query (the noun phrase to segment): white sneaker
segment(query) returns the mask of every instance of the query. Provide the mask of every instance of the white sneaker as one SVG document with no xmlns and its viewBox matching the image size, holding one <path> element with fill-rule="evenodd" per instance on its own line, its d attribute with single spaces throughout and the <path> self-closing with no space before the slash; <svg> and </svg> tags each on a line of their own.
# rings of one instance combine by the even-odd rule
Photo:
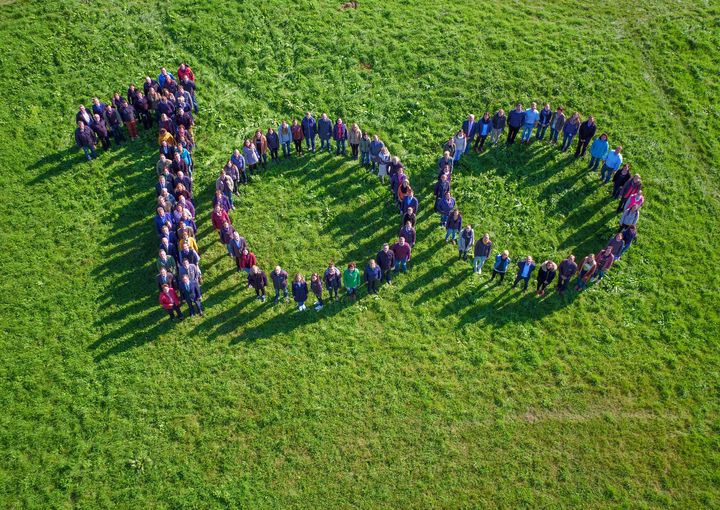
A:
<svg viewBox="0 0 720 510">
<path fill-rule="evenodd" d="M 319 305 L 319 301 L 315 301 L 313 306 L 317 307 Z"/>
<path fill-rule="evenodd" d="M 322 305 L 318 304 L 315 306 L 315 310 L 318 311 L 320 311 L 323 307 Z"/>
</svg>

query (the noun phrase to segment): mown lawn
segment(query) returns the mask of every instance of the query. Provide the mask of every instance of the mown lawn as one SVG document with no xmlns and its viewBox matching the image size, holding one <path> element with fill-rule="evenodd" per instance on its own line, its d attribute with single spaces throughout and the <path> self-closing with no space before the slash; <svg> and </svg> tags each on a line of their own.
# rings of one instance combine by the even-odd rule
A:
<svg viewBox="0 0 720 510">
<path fill-rule="evenodd" d="M 6 508 L 475 508 L 561 507 L 694 508 L 720 506 L 718 304 L 720 119 L 717 56 L 720 45 L 720 11 L 716 3 L 688 1 L 616 2 L 578 6 L 575 2 L 479 2 L 463 4 L 361 0 L 357 9 L 340 10 L 340 1 L 240 3 L 208 0 L 201 2 L 0 2 L 0 90 L 0 198 L 3 206 L 0 361 L 0 506 Z M 309 110 L 344 118 L 380 135 L 405 162 L 422 205 L 412 270 L 374 298 L 298 314 L 291 304 L 276 306 L 255 302 L 210 228 L 209 205 L 216 173 L 234 148 L 255 129 Z M 485 283 L 443 243 L 429 199 L 441 143 L 467 115 L 534 100 L 593 114 L 644 179 L 647 199 L 639 224 L 639 240 L 602 283 L 579 295 L 536 297 Z M 179 61 L 188 61 L 200 80 L 196 180 L 207 317 L 171 326 L 157 304 L 154 280 L 154 134 L 85 164 L 71 140 L 75 107 L 96 94 L 105 97 L 165 65 L 175 70 Z M 328 260 L 364 260 L 395 235 L 400 222 L 385 188 L 347 159 L 320 154 L 273 165 L 244 192 L 233 219 L 266 270 L 281 262 L 291 273 L 321 271 Z M 496 149 L 464 160 L 452 183 L 465 218 L 515 257 L 531 253 L 538 261 L 601 249 L 616 227 L 615 204 L 581 162 L 539 144 Z"/>
</svg>

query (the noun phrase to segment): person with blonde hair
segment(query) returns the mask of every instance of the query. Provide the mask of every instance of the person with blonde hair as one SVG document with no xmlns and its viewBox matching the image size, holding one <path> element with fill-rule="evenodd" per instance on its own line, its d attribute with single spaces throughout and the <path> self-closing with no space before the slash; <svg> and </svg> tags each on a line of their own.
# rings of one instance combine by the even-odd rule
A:
<svg viewBox="0 0 720 510">
<path fill-rule="evenodd" d="M 301 273 L 297 273 L 294 278 L 292 285 L 292 294 L 294 299 L 298 305 L 298 310 L 303 312 L 306 308 L 305 301 L 307 300 L 308 292 L 308 288 L 304 277 Z"/>
</svg>

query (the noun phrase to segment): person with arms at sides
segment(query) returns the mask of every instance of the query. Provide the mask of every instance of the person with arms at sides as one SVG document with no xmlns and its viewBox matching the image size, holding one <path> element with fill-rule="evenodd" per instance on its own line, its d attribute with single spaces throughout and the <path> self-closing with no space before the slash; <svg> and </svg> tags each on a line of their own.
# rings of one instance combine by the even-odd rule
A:
<svg viewBox="0 0 720 510">
<path fill-rule="evenodd" d="M 399 230 L 399 237 L 404 237 L 407 243 L 412 247 L 414 246 L 416 239 L 416 230 L 409 221 Z"/>
<path fill-rule="evenodd" d="M 383 145 L 377 157 L 378 165 L 378 176 L 383 184 L 385 184 L 385 178 L 388 174 L 388 169 L 391 158 L 391 156 L 387 147 Z"/>
<path fill-rule="evenodd" d="M 627 201 L 631 196 L 638 193 L 642 188 L 642 183 L 641 179 L 640 174 L 636 174 L 624 184 L 619 194 L 619 204 L 616 212 L 619 213 L 623 212 L 625 210 Z"/>
<path fill-rule="evenodd" d="M 291 155 L 291 143 L 293 139 L 293 135 L 292 131 L 290 127 L 286 121 L 282 121 L 282 122 L 278 127 L 278 133 L 279 139 L 282 149 L 284 158 L 289 158 Z M 302 142 L 302 133 L 301 131 L 299 141 Z M 295 124 L 297 121 L 295 118 Z"/>
<path fill-rule="evenodd" d="M 547 260 L 542 263 L 539 269 L 537 280 L 536 294 L 540 296 L 545 296 L 545 290 L 554 279 L 557 271 L 557 266 L 552 260 Z"/>
<path fill-rule="evenodd" d="M 350 262 L 343 274 L 343 284 L 346 290 L 346 296 L 353 302 L 357 296 L 357 290 L 360 284 L 361 279 L 359 270 L 357 268 L 355 262 Z"/>
<path fill-rule="evenodd" d="M 475 142 L 474 147 L 474 151 L 478 153 L 483 151 L 485 142 L 487 138 L 490 134 L 493 128 L 492 125 L 492 120 L 490 116 L 489 112 L 485 112 L 483 116 L 475 127 L 475 131 L 477 136 Z"/>
<path fill-rule="evenodd" d="M 603 182 L 606 183 L 610 182 L 614 174 L 622 165 L 623 159 L 621 146 L 617 146 L 614 151 L 608 151 L 604 159 L 603 165 L 601 169 L 600 177 Z"/>
<path fill-rule="evenodd" d="M 450 194 L 450 192 L 447 192 L 444 197 L 436 202 L 436 209 L 440 216 L 440 227 L 446 227 L 449 217 L 455 208 L 456 202 L 454 198 Z M 447 235 L 446 240 L 447 242 Z"/>
<path fill-rule="evenodd" d="M 326 147 L 328 152 L 332 152 L 331 144 L 330 141 L 333 135 L 333 124 L 326 113 L 323 113 L 320 119 L 317 123 L 318 136 L 319 136 L 321 144 L 320 151 L 323 151 Z"/>
<path fill-rule="evenodd" d="M 452 244 L 456 244 L 456 239 L 459 232 L 462 227 L 462 216 L 458 209 L 453 209 L 450 214 L 446 222 L 446 228 L 445 243 L 452 242 Z"/>
<path fill-rule="evenodd" d="M 623 244 L 624 244 L 623 239 L 623 235 L 620 231 L 608 241 L 607 247 L 611 248 L 611 252 L 615 260 L 617 260 L 622 252 Z"/>
<path fill-rule="evenodd" d="M 198 251 L 198 246 L 195 239 L 191 234 L 190 230 L 186 228 L 181 228 L 183 229 L 179 229 L 180 239 L 178 245 L 179 250 L 183 250 L 187 247 L 192 250 Z"/>
<path fill-rule="evenodd" d="M 628 210 L 634 206 L 637 206 L 638 210 L 642 207 L 644 203 L 644 199 L 643 190 L 639 189 L 636 193 L 630 195 L 626 201 L 624 205 L 624 210 Z"/>
<path fill-rule="evenodd" d="M 142 92 L 138 92 L 133 101 L 132 104 L 135 109 L 137 114 L 143 125 L 143 129 L 146 131 L 152 128 L 152 119 L 150 113 L 148 100 L 144 96 Z"/>
<path fill-rule="evenodd" d="M 306 302 L 308 295 L 308 287 L 304 277 L 301 273 L 297 273 L 294 278 L 292 285 L 292 295 L 298 306 L 298 311 L 304 311 L 306 308 L 305 302 Z"/>
<path fill-rule="evenodd" d="M 165 251 L 165 253 L 173 257 L 174 260 L 178 260 L 179 256 L 178 251 L 176 244 L 171 242 L 168 236 L 170 231 L 165 226 L 164 229 L 166 231 L 160 241 L 159 249 Z"/>
<path fill-rule="evenodd" d="M 550 121 L 550 135 L 548 143 L 551 144 L 557 144 L 559 134 L 564 128 L 566 121 L 566 117 L 564 113 L 564 108 L 560 105 L 553 114 Z"/>
<path fill-rule="evenodd" d="M 414 191 L 410 188 L 407 195 L 402 199 L 400 206 L 400 211 L 403 215 L 408 209 L 412 209 L 414 211 L 419 211 L 419 203 L 417 199 L 414 195 Z"/>
<path fill-rule="evenodd" d="M 199 266 L 200 257 L 197 251 L 193 249 L 187 244 L 180 250 L 179 254 L 179 258 L 181 263 L 187 258 L 191 263 Z"/>
<path fill-rule="evenodd" d="M 362 137 L 362 132 L 357 124 L 353 123 L 350 129 L 347 133 L 347 138 L 349 145 L 350 143 L 352 159 L 357 161 L 359 152 L 359 147 Z"/>
<path fill-rule="evenodd" d="M 609 246 L 597 253 L 595 257 L 597 265 L 597 269 L 594 275 L 590 280 L 590 283 L 599 282 L 605 275 L 609 270 L 614 262 L 614 258 L 612 252 L 612 248 L 613 247 Z"/>
<path fill-rule="evenodd" d="M 575 291 L 585 290 L 589 281 L 592 277 L 597 269 L 597 263 L 595 259 L 595 255 L 591 253 L 584 258 L 580 265 L 577 279 L 575 287 Z"/>
<path fill-rule="evenodd" d="M 341 154 L 346 155 L 346 142 L 348 137 L 348 133 L 347 128 L 339 116 L 333 128 L 333 138 L 336 143 L 336 154 L 339 155 Z"/>
<path fill-rule="evenodd" d="M 636 226 L 639 219 L 639 208 L 637 204 L 631 207 L 623 212 L 620 221 L 620 225 L 619 232 L 631 226 Z"/>
<path fill-rule="evenodd" d="M 635 240 L 637 236 L 636 225 L 630 225 L 627 229 L 623 230 L 622 234 L 623 242 L 623 247 L 619 256 L 618 257 L 618 261 L 625 252 L 629 249 L 631 245 Z"/>
<path fill-rule="evenodd" d="M 77 127 L 75 130 L 75 142 L 83 151 L 87 160 L 90 161 L 98 156 L 95 149 L 97 141 L 96 136 L 92 129 L 86 125 L 84 121 L 81 120 L 77 122 Z"/>
<path fill-rule="evenodd" d="M 245 159 L 238 149 L 235 149 L 229 161 L 229 165 L 232 165 L 234 175 L 231 176 L 234 182 L 234 190 L 235 194 L 239 195 L 239 188 L 241 184 L 247 184 L 247 176 L 245 166 Z M 230 173 L 226 170 L 226 174 L 230 175 Z M 225 168 L 228 168 L 227 163 Z"/>
<path fill-rule="evenodd" d="M 378 135 L 373 135 L 372 140 L 370 143 L 370 158 L 372 165 L 370 171 L 374 172 L 374 171 L 378 170 L 379 162 L 379 156 L 381 151 L 386 145 L 379 139 Z"/>
<path fill-rule="evenodd" d="M 448 181 L 447 175 L 441 174 L 434 188 L 434 195 L 436 200 L 443 198 L 446 194 L 450 192 L 450 185 Z"/>
<path fill-rule="evenodd" d="M 168 271 L 165 267 L 161 267 L 158 274 L 156 276 L 156 282 L 158 286 L 159 291 L 162 291 L 163 286 L 167 285 L 173 288 L 177 287 L 174 275 Z"/>
<path fill-rule="evenodd" d="M 453 140 L 455 147 L 454 161 L 458 162 L 463 154 L 464 154 L 469 144 L 466 137 L 465 133 L 461 130 L 456 133 L 456 134 Z"/>
<path fill-rule="evenodd" d="M 93 105 L 91 109 L 93 116 L 93 120 L 95 113 L 103 117 L 107 106 L 100 101 L 98 97 L 93 97 L 92 100 Z M 77 115 L 75 120 L 83 120 L 77 118 Z"/>
<path fill-rule="evenodd" d="M 154 218 L 154 223 L 156 230 L 156 232 L 160 237 L 162 228 L 166 223 L 170 222 L 170 225 L 174 223 L 172 215 L 164 210 L 161 206 L 156 209 L 156 215 Z"/>
<path fill-rule="evenodd" d="M 402 271 L 404 274 L 407 270 L 407 264 L 411 257 L 411 253 L 412 249 L 403 236 L 398 238 L 400 239 L 390 248 L 394 255 L 395 263 L 395 271 Z"/>
<path fill-rule="evenodd" d="M 474 247 L 474 231 L 469 223 L 465 228 L 460 231 L 458 238 L 458 242 L 459 258 L 463 260 L 467 260 L 467 252 Z"/>
<path fill-rule="evenodd" d="M 318 274 L 319 273 L 313 273 L 311 277 L 311 282 L 310 287 L 312 291 L 316 298 L 314 305 L 315 310 L 318 311 L 323 308 L 324 303 L 322 297 L 322 281 Z"/>
<path fill-rule="evenodd" d="M 120 108 L 118 109 L 121 119 L 127 128 L 128 130 L 128 134 L 131 140 L 135 140 L 138 138 L 137 123 L 137 114 L 135 108 L 123 99 Z"/>
<path fill-rule="evenodd" d="M 183 320 L 184 318 L 180 306 L 180 299 L 176 293 L 175 289 L 166 284 L 167 285 L 163 285 L 162 289 L 159 295 L 159 300 L 161 307 L 168 312 L 171 322 L 176 319 Z"/>
<path fill-rule="evenodd" d="M 504 131 L 507 122 L 507 118 L 505 114 L 504 109 L 500 108 L 492 118 L 492 128 L 491 139 L 490 141 L 492 145 L 497 145 L 500 137 Z"/>
<path fill-rule="evenodd" d="M 514 282 L 512 288 L 516 288 L 517 284 L 522 280 L 524 283 L 522 291 L 526 291 L 527 290 L 530 277 L 532 272 L 536 266 L 531 256 L 526 256 L 518 262 L 518 271 Z"/>
<path fill-rule="evenodd" d="M 236 231 L 229 221 L 225 221 L 222 225 L 220 231 L 219 229 L 220 242 L 224 244 L 228 253 L 231 258 L 233 257 L 231 242 Z"/>
<path fill-rule="evenodd" d="M 248 182 L 249 180 L 249 176 L 257 172 L 257 166 L 260 159 L 259 153 L 255 145 L 248 139 L 246 139 L 243 145 L 243 156 L 249 169 L 248 176 Z"/>
<path fill-rule="evenodd" d="M 537 105 L 535 102 L 531 102 L 531 107 L 526 110 L 524 120 L 521 136 L 521 141 L 525 143 L 525 144 L 529 144 L 533 129 L 538 125 L 540 114 L 537 109 Z"/>
<path fill-rule="evenodd" d="M 506 142 L 508 146 L 513 144 L 518 133 L 525 123 L 525 112 L 522 103 L 518 103 L 515 109 L 508 114 L 507 125 L 508 123 L 508 134 Z"/>
<path fill-rule="evenodd" d="M 595 139 L 590 147 L 591 158 L 588 167 L 589 170 L 596 171 L 601 161 L 605 159 L 609 149 L 608 137 L 607 133 L 603 133 Z"/>
<path fill-rule="evenodd" d="M 221 190 L 216 189 L 215 194 L 213 198 L 213 206 L 220 205 L 222 209 L 228 212 L 232 209 L 227 198 Z"/>
<path fill-rule="evenodd" d="M 536 133 L 536 140 L 541 141 L 543 140 L 547 129 L 550 124 L 551 119 L 553 114 L 549 103 L 546 103 L 541 111 L 540 109 Z"/>
<path fill-rule="evenodd" d="M 186 63 L 181 63 L 178 68 L 177 75 L 178 73 L 178 79 L 182 81 L 186 79 L 195 82 L 195 76 L 191 68 Z"/>
<path fill-rule="evenodd" d="M 370 259 L 366 265 L 364 271 L 364 276 L 368 290 L 368 294 L 377 294 L 379 282 L 382 277 L 382 272 L 380 268 L 374 259 Z"/>
<path fill-rule="evenodd" d="M 229 245 L 230 247 L 231 255 L 234 259 L 236 263 L 237 271 L 239 272 L 243 269 L 241 265 L 243 254 L 246 247 L 246 243 L 244 238 L 235 230 L 232 235 Z"/>
<path fill-rule="evenodd" d="M 164 250 L 159 250 L 159 254 L 156 260 L 156 264 L 158 271 L 162 268 L 165 268 L 166 270 L 174 275 L 177 271 L 177 265 L 175 260 L 172 256 L 167 254 Z"/>
<path fill-rule="evenodd" d="M 302 157 L 303 153 L 302 146 L 302 141 L 305 136 L 306 141 L 307 143 L 307 138 L 304 134 L 304 128 L 298 123 L 297 119 L 294 119 L 290 129 L 291 131 L 293 142 L 295 146 L 296 154 Z M 313 151 L 314 153 L 314 147 L 315 141 L 313 136 L 312 141 Z"/>
<path fill-rule="evenodd" d="M 562 295 L 565 291 L 568 284 L 577 271 L 578 267 L 573 254 L 571 254 L 561 262 L 558 269 L 558 278 L 557 289 L 558 293 Z"/>
<path fill-rule="evenodd" d="M 597 127 L 593 116 L 589 116 L 587 120 L 581 124 L 578 133 L 578 142 L 576 146 L 575 157 L 584 157 L 585 154 L 590 142 L 595 135 Z"/>
<path fill-rule="evenodd" d="M 256 294 L 256 298 L 261 302 L 265 302 L 266 298 L 265 288 L 267 285 L 267 278 L 265 273 L 256 265 L 252 265 L 248 273 L 248 287 L 253 288 Z"/>
<path fill-rule="evenodd" d="M 278 135 L 273 128 L 268 128 L 265 136 L 267 142 L 267 146 L 270 152 L 272 162 L 273 161 L 278 161 L 279 157 L 278 153 L 280 144 L 280 139 Z"/>
<path fill-rule="evenodd" d="M 443 146 L 443 153 L 447 152 L 453 160 L 454 162 L 455 160 L 455 156 L 456 150 L 455 139 L 452 135 L 446 142 Z"/>
<path fill-rule="evenodd" d="M 201 317 L 204 315 L 201 301 L 202 300 L 201 289 L 197 282 L 191 282 L 188 275 L 184 275 L 182 278 L 182 282 L 180 285 L 180 293 L 184 301 L 187 303 L 191 317 L 198 313 Z"/>
<path fill-rule="evenodd" d="M 317 134 L 317 125 L 315 120 L 310 111 L 308 111 L 302 121 L 301 130 L 304 135 L 306 143 L 306 150 L 310 151 L 315 152 L 315 138 Z M 300 150 L 298 153 L 302 153 Z"/>
<path fill-rule="evenodd" d="M 467 120 L 463 121 L 461 129 L 465 136 L 466 146 L 463 153 L 468 153 L 472 144 L 472 142 L 476 134 L 477 124 L 475 120 L 475 116 L 473 114 L 469 114 Z"/>
<path fill-rule="evenodd" d="M 279 265 L 275 267 L 270 276 L 273 283 L 275 294 L 275 305 L 279 302 L 281 291 L 286 301 L 288 301 L 288 273 L 284 270 Z"/>
<path fill-rule="evenodd" d="M 360 159 L 360 165 L 367 168 L 370 164 L 370 149 L 371 141 L 368 132 L 363 132 L 359 143 Z"/>
<path fill-rule="evenodd" d="M 169 84 L 169 80 L 173 80 L 174 82 L 174 78 L 173 75 L 166 70 L 166 68 L 162 67 L 160 71 L 160 73 L 157 80 L 161 88 L 166 88 Z"/>
<path fill-rule="evenodd" d="M 159 132 L 158 139 L 158 144 L 160 148 L 161 153 L 165 155 L 167 158 L 171 158 L 172 150 L 164 148 L 167 147 L 171 147 L 175 144 L 175 140 L 172 134 L 165 128 L 161 128 Z"/>
<path fill-rule="evenodd" d="M 490 255 L 492 247 L 492 242 L 488 233 L 485 233 L 482 238 L 475 243 L 474 249 L 473 270 L 476 274 L 482 274 L 482 268 L 485 262 Z"/>
<path fill-rule="evenodd" d="M 254 139 L 254 144 L 258 157 L 260 163 L 263 169 L 266 169 L 268 147 L 266 138 L 258 128 L 255 133 Z"/>
<path fill-rule="evenodd" d="M 100 141 L 104 150 L 110 150 L 110 143 L 109 136 L 106 124 L 103 118 L 97 114 L 93 114 L 94 120 L 91 126 L 92 130 Z"/>
<path fill-rule="evenodd" d="M 403 225 L 409 222 L 414 227 L 415 227 L 416 221 L 416 214 L 413 208 L 409 207 L 402 217 L 401 225 Z"/>
<path fill-rule="evenodd" d="M 628 181 L 631 177 L 630 171 L 631 165 L 625 162 L 620 170 L 614 173 L 612 178 L 613 184 L 613 189 L 611 194 L 612 198 L 617 199 L 620 197 L 620 193 L 623 187 Z"/>
<path fill-rule="evenodd" d="M 495 276 L 499 276 L 499 280 L 498 284 L 501 284 L 503 281 L 508 268 L 511 261 L 508 250 L 504 250 L 501 254 L 496 255 L 495 262 L 493 268 L 493 272 L 490 281 L 494 280 Z"/>
<path fill-rule="evenodd" d="M 93 119 L 92 115 L 86 108 L 83 104 L 81 104 L 75 118 L 76 122 L 77 123 L 81 121 L 87 126 L 91 126 Z"/>
<path fill-rule="evenodd" d="M 328 267 L 324 273 L 324 279 L 326 287 L 329 293 L 330 298 L 338 299 L 338 293 L 341 286 L 341 274 L 340 270 L 336 267 L 333 261 L 331 260 L 328 265 Z"/>
<path fill-rule="evenodd" d="M 570 119 L 566 121 L 563 130 L 563 141 L 561 147 L 561 152 L 565 152 L 571 145 L 572 141 L 577 133 L 580 127 L 580 116 L 579 112 L 574 112 Z"/>
<path fill-rule="evenodd" d="M 376 261 L 381 271 L 382 278 L 387 284 L 392 285 L 392 272 L 395 266 L 395 256 L 388 243 L 384 243 L 382 249 L 378 253 L 376 257 Z"/>
<path fill-rule="evenodd" d="M 236 263 L 239 271 L 241 270 L 249 273 L 252 267 L 257 265 L 257 260 L 255 254 L 248 248 L 246 243 L 243 242 L 244 246 L 238 261 L 236 258 Z"/>
<path fill-rule="evenodd" d="M 194 282 L 198 284 L 198 285 L 202 284 L 202 274 L 198 266 L 189 262 L 189 260 L 185 259 L 179 268 L 179 277 L 187 276 L 190 282 Z"/>
</svg>

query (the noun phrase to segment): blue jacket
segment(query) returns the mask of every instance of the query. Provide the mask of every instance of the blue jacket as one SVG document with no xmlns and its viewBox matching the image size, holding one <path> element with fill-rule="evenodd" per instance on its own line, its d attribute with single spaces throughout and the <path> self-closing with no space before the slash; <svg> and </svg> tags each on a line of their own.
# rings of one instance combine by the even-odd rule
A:
<svg viewBox="0 0 720 510">
<path fill-rule="evenodd" d="M 304 136 L 312 138 L 317 134 L 317 124 L 314 118 L 312 116 L 309 118 L 303 117 L 301 124 L 303 131 Z"/>
<path fill-rule="evenodd" d="M 308 292 L 307 282 L 292 282 L 292 295 L 296 302 L 303 302 L 307 300 Z"/>
<path fill-rule="evenodd" d="M 528 262 L 523 260 L 523 261 L 518 262 L 518 276 L 520 276 L 525 268 L 528 264 Z M 528 279 L 537 265 L 534 263 L 530 263 L 529 266 L 530 268 L 527 275 Z"/>
<path fill-rule="evenodd" d="M 364 276 L 366 282 L 380 280 L 382 272 L 380 266 L 376 264 L 373 269 L 368 263 L 365 267 Z"/>
<path fill-rule="evenodd" d="M 510 127 L 517 128 L 521 127 L 525 122 L 525 111 L 519 112 L 515 109 L 511 111 L 507 114 L 508 120 L 508 124 Z"/>
<path fill-rule="evenodd" d="M 163 216 L 155 215 L 154 221 L 157 234 L 160 235 L 162 227 L 169 221 L 171 225 L 174 224 L 172 215 L 170 213 L 166 212 Z"/>
<path fill-rule="evenodd" d="M 340 136 L 338 136 L 338 124 L 337 121 L 333 127 L 333 138 L 336 140 L 347 140 L 348 134 L 346 125 L 343 123 L 340 130 Z"/>
<path fill-rule="evenodd" d="M 505 273 L 512 259 L 509 257 L 503 260 L 501 254 L 497 254 L 495 259 L 494 270 L 501 273 Z"/>
<path fill-rule="evenodd" d="M 321 139 L 327 139 L 331 138 L 332 134 L 333 122 L 329 119 L 325 120 L 321 118 L 317 123 L 318 134 Z"/>
<path fill-rule="evenodd" d="M 414 212 L 417 214 L 419 211 L 419 202 L 415 196 L 405 196 L 402 201 L 401 208 L 402 213 L 405 213 L 407 211 L 408 207 L 412 207 Z"/>
<path fill-rule="evenodd" d="M 486 120 L 482 118 L 476 125 L 475 130 L 479 136 L 485 136 L 489 135 L 492 129 L 492 119 L 490 118 Z"/>
<path fill-rule="evenodd" d="M 287 127 L 287 133 L 283 133 L 282 129 L 282 125 L 280 125 L 277 130 L 277 134 L 279 135 L 280 142 L 283 143 L 291 143 L 292 141 L 292 131 L 289 125 Z"/>
<path fill-rule="evenodd" d="M 437 200 L 437 209 L 439 213 L 445 215 L 449 215 L 453 210 L 455 208 L 456 202 L 454 198 L 451 198 L 450 202 L 447 202 L 444 197 Z"/>
<path fill-rule="evenodd" d="M 467 120 L 463 121 L 462 128 L 463 131 L 466 135 L 468 141 L 472 141 L 478 128 L 478 121 L 474 121 L 472 127 L 469 126 L 469 121 Z"/>
<path fill-rule="evenodd" d="M 554 112 L 550 109 L 551 110 L 547 110 L 543 109 L 539 111 L 539 125 L 544 126 L 545 126 L 549 125 L 551 117 L 553 113 Z"/>
<path fill-rule="evenodd" d="M 378 140 L 377 142 L 373 140 L 370 144 L 370 155 L 375 158 L 378 156 L 381 150 L 384 146 L 383 142 Z"/>
<path fill-rule="evenodd" d="M 595 158 L 604 158 L 607 153 L 609 149 L 609 143 L 606 139 L 605 141 L 598 137 L 593 142 L 590 149 L 591 156 Z"/>
<path fill-rule="evenodd" d="M 200 287 L 196 282 L 190 281 L 187 286 L 187 289 L 184 282 L 179 282 L 179 288 L 182 299 L 188 302 L 200 301 L 202 297 Z"/>
</svg>

